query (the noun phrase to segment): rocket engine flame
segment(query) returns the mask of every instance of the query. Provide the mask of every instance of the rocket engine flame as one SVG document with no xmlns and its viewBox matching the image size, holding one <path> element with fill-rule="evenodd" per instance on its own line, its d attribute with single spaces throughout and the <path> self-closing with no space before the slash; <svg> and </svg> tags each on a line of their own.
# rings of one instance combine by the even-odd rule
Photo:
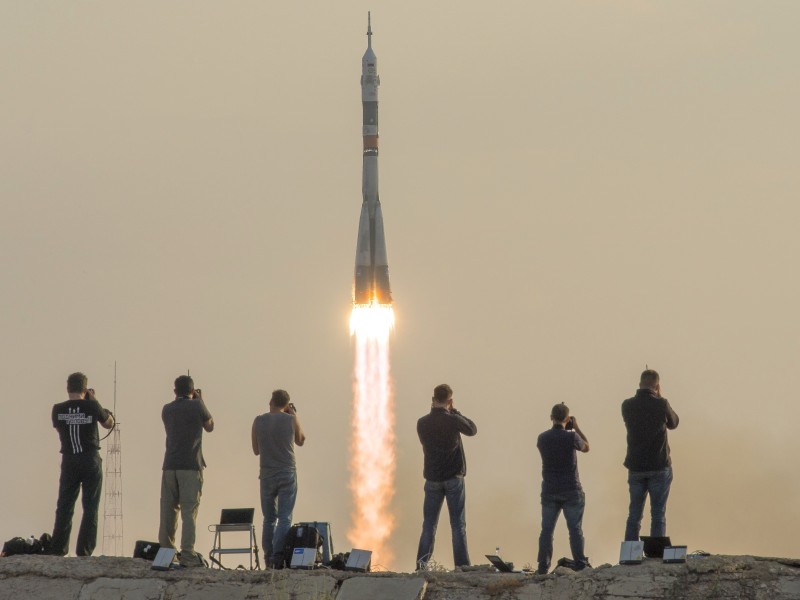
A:
<svg viewBox="0 0 800 600">
<path fill-rule="evenodd" d="M 353 306 L 350 323 L 351 334 L 355 339 L 353 429 L 350 486 L 354 497 L 353 526 L 347 536 L 354 548 L 367 549 L 373 552 L 373 564 L 390 568 L 393 557 L 387 543 L 394 528 L 394 520 L 390 510 L 390 504 L 394 494 L 395 452 L 394 416 L 389 353 L 389 338 L 394 325 L 394 313 L 391 305 L 370 304 Z"/>
</svg>

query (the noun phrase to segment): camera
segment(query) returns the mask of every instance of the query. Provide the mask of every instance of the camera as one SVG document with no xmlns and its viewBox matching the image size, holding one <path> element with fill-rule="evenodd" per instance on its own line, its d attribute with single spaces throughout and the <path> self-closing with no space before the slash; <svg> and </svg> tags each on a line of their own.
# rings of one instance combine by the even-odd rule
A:
<svg viewBox="0 0 800 600">
<path fill-rule="evenodd" d="M 294 404 L 290 402 L 290 403 L 286 406 L 290 408 L 295 412 L 297 412 L 297 410 Z"/>
<path fill-rule="evenodd" d="M 194 391 L 193 397 L 196 398 L 201 398 L 202 396 L 202 391 L 200 388 L 196 388 Z"/>
<path fill-rule="evenodd" d="M 565 426 L 565 430 L 573 430 L 574 428 L 574 417 L 570 416 L 568 421 Z"/>
</svg>

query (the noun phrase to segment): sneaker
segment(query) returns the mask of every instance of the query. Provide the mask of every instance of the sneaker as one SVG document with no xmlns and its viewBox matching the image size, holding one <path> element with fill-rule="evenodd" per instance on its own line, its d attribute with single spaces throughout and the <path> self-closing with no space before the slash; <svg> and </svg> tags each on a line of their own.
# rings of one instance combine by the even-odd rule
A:
<svg viewBox="0 0 800 600">
<path fill-rule="evenodd" d="M 572 569 L 577 572 L 581 571 L 587 568 L 592 568 L 591 564 L 588 562 L 588 558 L 586 560 L 575 564 L 577 565 Z"/>
<path fill-rule="evenodd" d="M 188 568 L 202 567 L 206 566 L 201 556 L 195 552 L 185 551 L 180 554 L 179 563 L 181 567 Z"/>
<path fill-rule="evenodd" d="M 557 562 L 557 567 L 565 567 L 572 570 L 576 570 L 576 562 L 566 557 L 561 557 Z"/>
<path fill-rule="evenodd" d="M 272 569 L 278 570 L 282 569 L 286 566 L 286 562 L 284 559 L 284 554 L 281 552 L 272 555 L 267 562 L 268 567 Z"/>
</svg>

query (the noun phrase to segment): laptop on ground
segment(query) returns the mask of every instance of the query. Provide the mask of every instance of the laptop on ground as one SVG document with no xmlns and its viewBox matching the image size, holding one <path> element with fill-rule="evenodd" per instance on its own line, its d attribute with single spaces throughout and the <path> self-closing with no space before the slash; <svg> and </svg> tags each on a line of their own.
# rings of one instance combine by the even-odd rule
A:
<svg viewBox="0 0 800 600">
<path fill-rule="evenodd" d="M 686 563 L 687 546 L 668 546 L 664 548 L 663 557 L 663 563 Z"/>
<path fill-rule="evenodd" d="M 172 565 L 177 552 L 176 549 L 171 548 L 161 547 L 158 551 L 151 567 L 152 570 L 166 571 L 170 569 Z"/>
<path fill-rule="evenodd" d="M 485 555 L 492 565 L 499 571 L 503 573 L 520 573 L 521 571 L 513 569 L 513 565 L 504 561 L 500 556 L 496 555 Z"/>
<path fill-rule="evenodd" d="M 632 565 L 641 564 L 643 560 L 644 545 L 644 541 L 624 541 L 621 545 L 619 563 L 625 565 Z"/>
</svg>

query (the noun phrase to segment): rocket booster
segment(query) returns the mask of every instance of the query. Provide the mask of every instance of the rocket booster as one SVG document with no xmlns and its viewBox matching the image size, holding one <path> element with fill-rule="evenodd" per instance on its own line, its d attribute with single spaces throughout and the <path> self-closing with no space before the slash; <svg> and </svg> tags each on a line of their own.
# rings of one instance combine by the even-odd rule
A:
<svg viewBox="0 0 800 600">
<path fill-rule="evenodd" d="M 363 199 L 358 231 L 356 251 L 353 296 L 353 303 L 357 305 L 379 304 L 388 305 L 392 303 L 388 272 L 388 264 L 382 214 L 378 193 L 378 88 L 380 81 L 377 72 L 377 60 L 371 45 L 371 20 L 368 12 L 368 47 L 362 59 L 361 85 L 363 114 L 363 152 L 362 193 Z"/>
</svg>

